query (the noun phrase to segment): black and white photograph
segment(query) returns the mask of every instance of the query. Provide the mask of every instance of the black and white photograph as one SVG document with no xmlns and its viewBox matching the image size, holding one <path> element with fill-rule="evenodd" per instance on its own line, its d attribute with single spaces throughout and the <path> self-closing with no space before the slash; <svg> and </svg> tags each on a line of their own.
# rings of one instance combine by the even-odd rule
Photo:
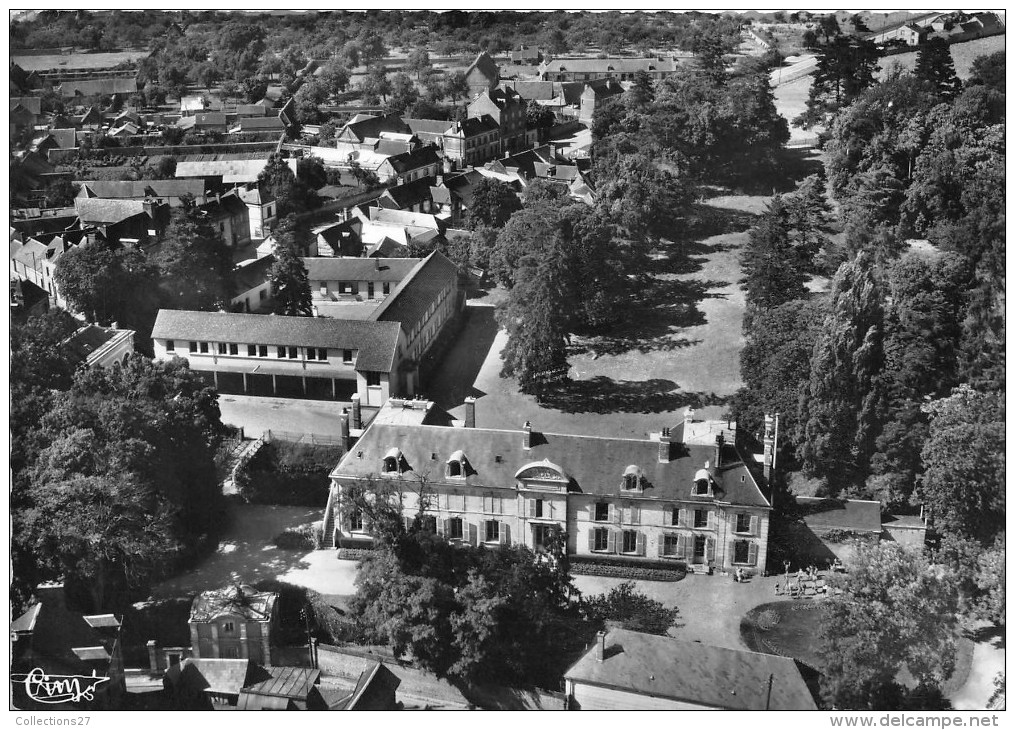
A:
<svg viewBox="0 0 1015 730">
<path fill-rule="evenodd" d="M 1006 145 L 1005 10 L 338 8 L 309 9 L 32 9 L 9 10 L 9 714 L 19 726 L 133 727 L 176 711 L 774 711 L 766 727 L 1005 727 L 1005 363 Z M 223 727 L 250 727 L 249 717 L 218 716 Z"/>
</svg>

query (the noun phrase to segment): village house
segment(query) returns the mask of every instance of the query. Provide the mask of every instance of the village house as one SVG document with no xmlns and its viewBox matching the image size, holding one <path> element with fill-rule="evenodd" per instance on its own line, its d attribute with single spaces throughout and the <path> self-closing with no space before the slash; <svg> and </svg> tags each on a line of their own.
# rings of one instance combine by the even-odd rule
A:
<svg viewBox="0 0 1015 730">
<path fill-rule="evenodd" d="M 404 152 L 387 157 L 377 168 L 377 175 L 382 180 L 393 181 L 397 184 L 402 184 L 423 178 L 433 178 L 441 168 L 441 161 L 435 147 L 428 145 L 416 148 L 412 151 Z"/>
<path fill-rule="evenodd" d="M 513 64 L 520 64 L 535 65 L 539 63 L 541 56 L 539 50 L 522 44 L 519 48 L 510 52 L 509 56 Z"/>
<path fill-rule="evenodd" d="M 325 516 L 326 542 L 369 539 L 368 527 L 348 495 L 366 480 L 375 479 L 393 483 L 402 493 L 404 518 L 411 521 L 420 508 L 418 497 L 422 482 L 432 496 L 423 506 L 430 529 L 450 540 L 470 544 L 518 544 L 540 551 L 554 526 L 567 533 L 569 555 L 679 561 L 695 572 L 742 570 L 761 575 L 766 570 L 767 540 L 771 505 L 736 446 L 733 424 L 694 421 L 691 413 L 674 429 L 666 429 L 647 440 L 616 439 L 536 432 L 528 422 L 520 431 L 475 428 L 475 402 L 468 398 L 465 428 L 385 424 L 379 415 L 335 468 Z"/>
<path fill-rule="evenodd" d="M 500 147 L 499 154 L 506 154 L 525 148 L 527 127 L 526 102 L 518 93 L 510 89 L 498 88 L 482 92 L 469 103 L 466 116 L 473 118 L 491 117 L 500 129 Z"/>
<path fill-rule="evenodd" d="M 194 658 L 248 659 L 259 664 L 271 665 L 271 634 L 277 629 L 279 616 L 276 606 L 278 594 L 267 592 L 259 592 L 246 585 L 234 584 L 218 590 L 205 591 L 194 599 L 188 621 L 191 638 L 191 646 Z"/>
<path fill-rule="evenodd" d="M 564 675 L 568 708 L 574 710 L 677 710 L 814 711 L 818 708 L 796 660 L 788 657 L 719 647 L 701 643 L 621 629 L 599 633 L 595 644 Z"/>
<path fill-rule="evenodd" d="M 469 90 L 470 97 L 474 98 L 481 94 L 492 92 L 498 84 L 500 76 L 498 65 L 487 52 L 483 50 L 465 71 L 465 77 Z"/>
<path fill-rule="evenodd" d="M 224 243 L 232 248 L 242 247 L 251 242 L 248 205 L 241 198 L 237 192 L 232 191 L 223 195 L 217 195 L 198 208 L 221 236 Z"/>
<path fill-rule="evenodd" d="M 591 124 L 595 110 L 601 107 L 603 103 L 609 99 L 622 95 L 624 90 L 620 83 L 613 78 L 605 78 L 587 83 L 581 95 L 578 119 L 583 123 Z"/>
<path fill-rule="evenodd" d="M 191 369 L 205 375 L 220 391 L 284 397 L 309 397 L 318 399 L 348 401 L 355 394 L 359 394 L 364 405 L 379 406 L 393 393 L 401 393 L 407 379 L 412 386 L 415 369 L 405 358 L 405 338 L 398 323 L 356 320 L 215 312 L 160 310 L 152 332 L 155 360 L 166 360 L 178 356 L 187 359 Z"/>
<path fill-rule="evenodd" d="M 76 180 L 71 183 L 78 188 L 77 197 L 82 198 L 116 199 L 121 200 L 140 200 L 151 199 L 161 203 L 165 203 L 172 207 L 180 207 L 185 197 L 192 196 L 199 205 L 206 202 L 204 186 L 200 180 L 177 180 L 114 181 L 96 180 Z"/>
<path fill-rule="evenodd" d="M 15 138 L 27 131 L 31 131 L 34 127 L 41 114 L 41 97 L 11 97 L 9 101 L 9 126 L 11 138 Z"/>
<path fill-rule="evenodd" d="M 82 229 L 94 229 L 109 243 L 133 242 L 142 247 L 150 246 L 160 240 L 169 222 L 170 212 L 169 205 L 147 198 L 143 200 L 87 198 L 78 197 L 74 199 L 74 205 Z"/>
<path fill-rule="evenodd" d="M 231 300 L 233 311 L 248 312 L 262 312 L 271 305 L 271 287 L 269 273 L 275 262 L 274 253 L 263 257 L 244 260 L 237 265 L 233 272 L 234 294 Z"/>
<path fill-rule="evenodd" d="M 368 139 L 378 139 L 384 131 L 399 134 L 411 134 L 411 130 L 402 120 L 398 114 L 392 114 L 381 116 L 358 114 L 336 134 L 336 143 L 344 143 L 358 145 L 364 145 Z"/>
<path fill-rule="evenodd" d="M 455 122 L 450 122 L 445 120 L 405 119 L 406 123 L 421 141 L 432 143 L 442 150 L 444 158 L 452 163 L 456 170 L 469 165 L 480 164 L 497 156 L 501 150 L 500 128 L 496 121 L 487 114 Z"/>
<path fill-rule="evenodd" d="M 185 155 L 178 158 L 175 177 L 179 179 L 190 178 L 202 178 L 206 187 L 212 189 L 230 188 L 236 185 L 253 185 L 257 183 L 258 177 L 268 164 L 268 153 L 221 153 L 205 155 Z M 297 160 L 294 158 L 289 158 L 284 161 L 296 175 Z"/>
<path fill-rule="evenodd" d="M 333 257 L 308 257 L 302 259 L 307 271 L 314 304 L 320 315 L 342 317 L 344 311 L 350 310 L 342 303 L 371 303 L 375 306 L 388 296 L 397 285 L 413 272 L 422 259 L 410 258 L 355 258 Z"/>
<path fill-rule="evenodd" d="M 113 77 L 115 78 L 93 78 L 78 80 L 68 80 L 60 83 L 58 89 L 59 94 L 64 97 L 73 97 L 77 96 L 86 97 L 119 95 L 124 96 L 132 95 L 138 93 L 136 78 Z"/>
<path fill-rule="evenodd" d="M 25 237 L 21 240 L 13 235 L 10 242 L 10 259 L 11 275 L 23 281 L 29 282 L 42 289 L 48 294 L 52 305 L 67 309 L 68 304 L 61 294 L 55 278 L 56 266 L 62 255 L 75 246 L 83 244 L 87 234 L 81 230 L 65 231 L 60 235 L 51 233 Z"/>
<path fill-rule="evenodd" d="M 682 61 L 674 56 L 663 57 L 652 57 L 633 58 L 625 57 L 591 58 L 554 57 L 544 60 L 539 66 L 539 80 L 560 82 L 579 81 L 592 81 L 597 79 L 612 78 L 619 81 L 633 80 L 638 72 L 645 72 L 653 79 L 659 79 L 673 73 Z"/>
<path fill-rule="evenodd" d="M 246 189 L 240 190 L 239 195 L 247 206 L 251 240 L 262 240 L 267 237 L 277 221 L 277 208 L 274 198 L 257 184 L 253 184 Z"/>
<path fill-rule="evenodd" d="M 11 672 L 17 678 L 36 668 L 52 676 L 95 676 L 103 680 L 95 684 L 94 697 L 72 699 L 61 706 L 84 711 L 119 709 L 126 693 L 120 633 L 121 620 L 113 614 L 90 615 L 72 608 L 63 583 L 45 583 L 37 586 L 35 592 L 37 602 L 11 624 Z M 16 708 L 37 710 L 51 709 L 52 705 L 36 701 L 26 693 L 25 682 L 11 682 L 11 701 Z"/>
<path fill-rule="evenodd" d="M 24 324 L 29 318 L 44 315 L 49 309 L 49 293 L 32 282 L 12 276 L 10 280 L 10 316 L 13 323 Z"/>
<path fill-rule="evenodd" d="M 134 330 L 118 328 L 115 323 L 110 328 L 91 324 L 83 326 L 61 343 L 60 348 L 72 363 L 94 367 L 108 367 L 118 363 L 123 363 L 134 350 Z"/>
<path fill-rule="evenodd" d="M 272 117 L 251 117 L 239 118 L 234 126 L 229 129 L 229 134 L 240 134 L 255 135 L 260 139 L 277 139 L 285 132 L 286 126 L 280 117 L 274 116 Z"/>
<path fill-rule="evenodd" d="M 175 126 L 183 131 L 205 132 L 216 132 L 225 133 L 227 130 L 227 123 L 225 114 L 218 112 L 202 112 L 191 115 L 181 117 Z"/>
</svg>

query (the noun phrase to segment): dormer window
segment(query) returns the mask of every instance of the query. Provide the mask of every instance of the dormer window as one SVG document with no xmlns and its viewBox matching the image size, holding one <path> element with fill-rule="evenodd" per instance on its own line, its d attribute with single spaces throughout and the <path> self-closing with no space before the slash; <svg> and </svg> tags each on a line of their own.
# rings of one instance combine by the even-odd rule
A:
<svg viewBox="0 0 1015 730">
<path fill-rule="evenodd" d="M 468 460 L 461 450 L 456 450 L 449 458 L 446 463 L 446 476 L 453 478 L 464 478 L 468 475 L 470 467 Z"/>
<path fill-rule="evenodd" d="M 712 496 L 712 483 L 711 476 L 707 469 L 699 469 L 694 476 L 694 486 L 691 494 L 697 496 Z"/>
<path fill-rule="evenodd" d="M 621 487 L 625 491 L 642 491 L 642 484 L 643 476 L 641 470 L 635 465 L 630 465 L 625 470 Z"/>
<path fill-rule="evenodd" d="M 388 451 L 383 460 L 383 473 L 388 474 L 399 474 L 403 471 L 402 467 L 404 462 L 403 456 L 401 452 L 396 446 Z"/>
</svg>

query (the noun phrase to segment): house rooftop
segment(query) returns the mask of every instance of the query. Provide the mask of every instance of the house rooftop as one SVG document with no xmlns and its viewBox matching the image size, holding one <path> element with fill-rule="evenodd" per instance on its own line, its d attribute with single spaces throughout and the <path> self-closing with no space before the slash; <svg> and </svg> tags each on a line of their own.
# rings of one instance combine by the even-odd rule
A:
<svg viewBox="0 0 1015 730">
<path fill-rule="evenodd" d="M 443 254 L 435 250 L 424 259 L 418 260 L 413 268 L 373 313 L 372 319 L 400 322 L 408 332 L 423 319 L 429 307 L 435 303 L 440 292 L 457 279 L 458 273 L 457 268 Z"/>
<path fill-rule="evenodd" d="M 880 503 L 876 501 L 797 496 L 796 501 L 801 512 L 803 521 L 811 528 L 845 530 L 880 533 L 882 524 Z"/>
<path fill-rule="evenodd" d="M 715 460 L 715 447 L 693 446 L 670 443 L 670 462 L 659 462 L 659 440 L 614 439 L 588 436 L 532 432 L 530 449 L 523 449 L 524 431 L 378 423 L 374 421 L 352 450 L 343 457 L 331 475 L 349 478 L 361 478 L 379 474 L 385 456 L 393 447 L 402 450 L 408 470 L 398 478 L 412 479 L 418 474 L 433 470 L 433 464 L 442 464 L 456 451 L 464 451 L 475 472 L 464 479 L 468 486 L 492 488 L 514 486 L 517 474 L 525 465 L 540 462 L 560 465 L 571 491 L 602 496 L 626 497 L 673 502 L 723 503 L 766 508 L 770 506 L 735 447 L 724 446 L 722 467 L 707 466 Z M 644 490 L 634 494 L 622 490 L 623 474 L 633 464 L 644 475 Z M 694 495 L 695 483 L 705 470 L 712 485 L 714 496 Z"/>
<path fill-rule="evenodd" d="M 278 595 L 270 592 L 259 592 L 246 585 L 234 584 L 221 589 L 206 591 L 195 597 L 188 622 L 207 622 L 223 616 L 239 615 L 247 620 L 266 622 L 270 621 Z"/>
<path fill-rule="evenodd" d="M 603 661 L 596 658 L 597 647 L 593 647 L 564 674 L 566 679 L 611 689 L 694 703 L 720 709 L 743 710 L 816 710 L 817 706 L 796 662 L 790 658 L 741 650 L 722 648 L 701 643 L 614 628 L 606 635 Z"/>
<path fill-rule="evenodd" d="M 204 194 L 204 185 L 202 181 L 185 179 L 181 180 L 172 179 L 170 180 L 118 181 L 96 180 L 76 180 L 71 183 L 79 188 L 79 197 L 114 199 L 142 199 L 150 197 L 161 198 L 179 198 L 188 194 L 200 199 Z"/>
<path fill-rule="evenodd" d="M 74 198 L 74 206 L 83 225 L 91 225 L 115 224 L 145 212 L 144 200 L 133 200 L 94 198 L 80 198 Z"/>
<path fill-rule="evenodd" d="M 355 281 L 400 282 L 423 260 L 416 258 L 361 258 L 339 257 L 307 257 L 302 260 L 308 271 L 308 279 L 312 281 Z"/>
<path fill-rule="evenodd" d="M 104 354 L 127 339 L 132 339 L 134 335 L 134 330 L 104 327 L 97 325 L 87 325 L 79 329 L 62 343 L 63 348 L 75 362 L 91 365 L 96 361 L 102 358 Z"/>
</svg>

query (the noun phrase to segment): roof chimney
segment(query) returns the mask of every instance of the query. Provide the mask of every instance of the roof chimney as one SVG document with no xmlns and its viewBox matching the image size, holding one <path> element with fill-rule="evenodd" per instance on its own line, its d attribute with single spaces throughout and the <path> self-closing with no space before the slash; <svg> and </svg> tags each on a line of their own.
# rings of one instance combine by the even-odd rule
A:
<svg viewBox="0 0 1015 730">
<path fill-rule="evenodd" d="M 669 463 L 671 460 L 671 435 L 669 427 L 664 427 L 661 432 L 659 438 L 659 444 L 658 461 L 661 463 Z"/>
<path fill-rule="evenodd" d="M 603 662 L 605 658 L 606 631 L 599 631 L 596 636 L 595 657 L 598 662 Z"/>
<path fill-rule="evenodd" d="M 465 397 L 465 428 L 475 428 L 475 407 L 476 399 L 471 396 Z"/>
<path fill-rule="evenodd" d="M 527 420 L 523 426 L 524 431 L 523 438 L 523 449 L 528 450 L 531 448 L 531 435 L 532 429 L 531 422 Z"/>
<path fill-rule="evenodd" d="M 351 444 L 349 418 L 348 409 L 343 408 L 340 418 L 340 433 L 344 449 L 348 451 Z"/>
<path fill-rule="evenodd" d="M 779 414 L 772 415 L 764 414 L 764 427 L 763 444 L 764 448 L 763 457 L 763 473 L 767 483 L 775 466 L 775 454 L 777 445 L 778 425 Z"/>
<path fill-rule="evenodd" d="M 359 429 L 362 427 L 361 418 L 361 400 L 358 393 L 354 393 L 351 398 L 351 428 L 355 429 Z"/>
<path fill-rule="evenodd" d="M 722 432 L 715 437 L 715 467 L 718 468 L 722 465 L 722 450 L 724 443 L 724 437 Z"/>
</svg>

